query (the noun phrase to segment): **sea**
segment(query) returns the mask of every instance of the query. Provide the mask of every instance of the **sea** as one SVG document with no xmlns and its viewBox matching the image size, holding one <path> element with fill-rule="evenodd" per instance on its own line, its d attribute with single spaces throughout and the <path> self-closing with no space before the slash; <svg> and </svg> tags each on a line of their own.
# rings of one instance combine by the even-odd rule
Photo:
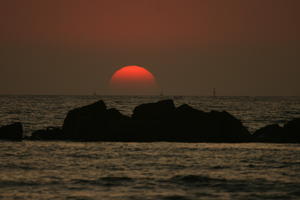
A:
<svg viewBox="0 0 300 200">
<path fill-rule="evenodd" d="M 263 199 L 300 199 L 300 144 L 244 143 L 181 143 L 155 142 L 151 143 L 97 142 L 30 141 L 16 142 L 0 141 L 0 199 L 8 200 L 33 199 L 43 200 L 49 199 L 66 200 L 132 200 L 153 200 L 240 199 L 250 200 Z M 24 131 L 26 135 L 30 135 L 32 131 L 51 126 L 61 126 L 66 115 L 69 110 L 92 103 L 98 100 L 104 100 L 108 107 L 113 107 L 130 116 L 134 107 L 142 103 L 153 102 L 164 99 L 173 99 L 177 106 L 186 103 L 198 109 L 205 111 L 216 110 L 220 111 L 225 110 L 237 117 L 252 132 L 268 124 L 276 123 L 283 124 L 287 121 L 300 116 L 300 97 L 216 97 L 194 96 L 100 96 L 92 95 L 84 96 L 24 95 L 20 96 L 8 95 L 1 95 L 0 100 L 0 126 L 19 121 L 24 124 Z"/>
</svg>

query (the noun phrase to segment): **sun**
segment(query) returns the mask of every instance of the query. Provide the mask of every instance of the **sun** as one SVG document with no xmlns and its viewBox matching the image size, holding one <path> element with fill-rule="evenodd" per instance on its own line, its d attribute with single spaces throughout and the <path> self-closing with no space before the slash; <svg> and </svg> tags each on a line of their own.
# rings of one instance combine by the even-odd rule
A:
<svg viewBox="0 0 300 200">
<path fill-rule="evenodd" d="M 131 66 L 126 66 L 121 68 L 114 72 L 114 73 L 111 78 L 109 83 L 112 93 L 117 94 L 156 94 L 158 91 L 158 87 L 155 76 L 149 71 L 143 67 L 135 65 L 129 65 Z"/>
</svg>

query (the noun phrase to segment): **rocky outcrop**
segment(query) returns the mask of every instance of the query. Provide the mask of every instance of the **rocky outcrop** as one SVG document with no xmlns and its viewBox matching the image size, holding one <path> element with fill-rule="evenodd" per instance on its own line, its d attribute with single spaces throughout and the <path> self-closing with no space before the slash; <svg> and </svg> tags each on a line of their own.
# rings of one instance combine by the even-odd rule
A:
<svg viewBox="0 0 300 200">
<path fill-rule="evenodd" d="M 92 104 L 69 111 L 66 117 L 62 128 L 56 127 L 51 127 L 44 130 L 39 130 L 34 132 L 30 139 L 37 140 L 61 140 L 84 141 L 121 141 L 125 142 L 129 141 L 136 142 L 168 141 L 185 142 L 300 142 L 299 134 L 300 132 L 300 119 L 291 120 L 282 127 L 276 124 L 264 127 L 258 130 L 252 135 L 248 131 L 241 121 L 225 111 L 220 112 L 218 111 L 205 112 L 194 108 L 186 104 L 176 107 L 172 100 L 164 100 L 153 103 L 141 104 L 134 109 L 131 117 L 123 115 L 121 112 L 114 108 L 108 109 L 103 101 L 99 101 Z"/>
<path fill-rule="evenodd" d="M 273 125 L 268 125 L 262 128 L 261 128 L 254 132 L 253 137 L 255 141 L 271 141 L 275 139 L 277 140 L 281 138 L 283 134 L 283 128 L 281 127 L 277 124 L 271 124 Z"/>
<path fill-rule="evenodd" d="M 291 140 L 291 141 L 300 142 L 300 118 L 295 118 L 297 119 L 294 119 L 290 121 L 289 121 L 285 124 L 283 128 L 285 133 L 285 136 Z"/>
<path fill-rule="evenodd" d="M 104 102 L 103 101 L 99 101 L 90 105 L 79 108 L 74 109 L 68 112 L 63 124 L 63 133 L 65 137 L 65 138 L 70 139 L 92 139 L 90 140 L 96 139 L 95 134 L 102 131 L 102 130 L 106 129 L 104 121 L 106 120 L 105 115 L 106 110 L 106 106 Z"/>
<path fill-rule="evenodd" d="M 69 111 L 64 121 L 63 128 L 63 137 L 70 140 L 85 140 L 89 141 L 98 140 L 109 140 L 112 136 L 110 133 L 110 126 L 114 125 L 119 121 L 126 120 L 130 117 L 125 116 L 115 109 L 107 109 L 105 103 L 101 101 L 96 102 L 96 103 Z"/>
<path fill-rule="evenodd" d="M 6 140 L 17 141 L 21 141 L 23 138 L 23 125 L 21 123 L 17 122 L 12 124 L 0 127 L 0 140 Z"/>
<path fill-rule="evenodd" d="M 173 124 L 174 130 L 176 134 L 176 138 L 188 141 L 206 141 L 208 142 L 213 141 L 217 142 L 221 141 L 228 142 L 237 142 L 246 141 L 250 137 L 250 133 L 248 132 L 247 128 L 242 125 L 241 121 L 237 119 L 225 111 L 221 112 L 216 111 L 206 112 L 192 108 L 190 105 L 185 104 L 178 107 L 175 112 L 175 115 L 173 116 L 171 124 Z"/>
<path fill-rule="evenodd" d="M 261 142 L 269 142 L 288 143 L 292 142 L 290 143 L 300 142 L 300 118 L 298 118 L 287 122 L 283 127 L 279 126 L 278 124 L 268 125 L 262 128 L 257 130 L 253 135 L 254 141 Z"/>
<path fill-rule="evenodd" d="M 72 110 L 68 114 L 64 122 L 62 133 L 63 133 L 63 138 L 71 140 L 123 141 L 178 141 L 189 142 L 222 141 L 226 142 L 233 141 L 233 142 L 244 141 L 250 137 L 248 130 L 244 127 L 240 121 L 228 113 L 213 111 L 208 113 L 195 109 L 190 106 L 185 104 L 176 108 L 172 100 L 164 100 L 154 103 L 142 104 L 135 108 L 131 117 L 125 116 L 115 109 L 107 109 L 103 101 L 99 101 L 93 104 Z"/>
<path fill-rule="evenodd" d="M 153 103 L 142 104 L 136 107 L 135 108 L 133 111 L 132 119 L 137 120 L 164 120 L 167 118 L 169 118 L 174 114 L 175 110 L 175 106 L 173 101 L 171 100 L 164 100 Z"/>
</svg>

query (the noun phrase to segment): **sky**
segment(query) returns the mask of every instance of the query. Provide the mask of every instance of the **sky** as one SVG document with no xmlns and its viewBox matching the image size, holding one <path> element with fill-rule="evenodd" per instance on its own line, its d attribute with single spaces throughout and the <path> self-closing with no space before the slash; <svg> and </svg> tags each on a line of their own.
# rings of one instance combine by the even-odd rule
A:
<svg viewBox="0 0 300 200">
<path fill-rule="evenodd" d="M 167 0 L 25 0 L 1 0 L 0 5 L 0 94 L 93 94 L 111 94 L 108 82 L 115 71 L 126 65 L 138 65 L 144 67 L 154 74 L 163 94 L 176 95 L 211 95 L 214 87 L 218 95 L 251 96 L 300 96 L 300 0 Z"/>
</svg>

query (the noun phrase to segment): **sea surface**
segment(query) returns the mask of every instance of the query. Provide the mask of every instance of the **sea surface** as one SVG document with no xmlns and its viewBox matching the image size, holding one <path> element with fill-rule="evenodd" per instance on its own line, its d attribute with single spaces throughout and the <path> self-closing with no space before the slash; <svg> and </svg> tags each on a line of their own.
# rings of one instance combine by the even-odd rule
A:
<svg viewBox="0 0 300 200">
<path fill-rule="evenodd" d="M 94 143 L 74 142 L 26 142 L 0 142 L 0 199 L 9 200 L 29 199 L 48 200 L 93 200 L 186 200 L 201 199 L 205 200 L 228 199 L 238 200 L 242 199 L 249 200 L 264 199 L 275 200 L 300 199 L 300 144 L 275 144 L 253 143 L 231 144 L 197 143 L 112 143 L 98 142 Z"/>
<path fill-rule="evenodd" d="M 258 199 L 275 200 L 300 199 L 300 144 L 244 143 L 178 143 L 156 142 L 152 143 L 92 142 L 60 142 L 56 141 L 48 142 L 34 141 L 12 142 L 0 141 L 0 199 L 7 200 L 26 200 L 30 199 L 45 200 L 148 200 L 196 200 L 237 199 L 254 200 Z M 17 121 L 23 122 L 26 134 L 30 134 L 32 131 L 49 126 L 61 126 L 67 112 L 73 108 L 86 105 L 102 98 L 108 106 L 118 108 L 122 113 L 130 115 L 134 107 L 142 103 L 151 102 L 167 98 L 173 98 L 177 106 L 185 102 L 197 108 L 205 111 L 216 110 L 225 110 L 242 120 L 252 133 L 255 129 L 271 123 L 283 123 L 295 117 L 300 117 L 300 97 L 202 97 L 172 96 L 168 97 L 146 96 L 0 96 L 0 126 Z"/>
</svg>

